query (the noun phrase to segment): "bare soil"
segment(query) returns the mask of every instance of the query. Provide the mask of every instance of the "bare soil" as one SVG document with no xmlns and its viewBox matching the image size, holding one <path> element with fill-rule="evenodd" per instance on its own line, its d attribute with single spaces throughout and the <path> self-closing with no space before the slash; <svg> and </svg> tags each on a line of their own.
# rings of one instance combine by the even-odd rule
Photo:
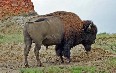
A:
<svg viewBox="0 0 116 73">
<path fill-rule="evenodd" d="M 104 61 L 112 57 L 116 57 L 116 55 L 111 53 L 108 51 L 104 50 L 100 48 L 92 48 L 91 53 L 90 51 L 89 55 L 86 54 L 82 45 L 78 45 L 80 46 L 77 46 L 73 48 L 72 47 L 71 54 L 71 60 L 72 60 L 70 64 L 65 64 L 67 63 L 62 64 L 59 62 L 61 62 L 59 58 L 57 57 L 55 53 L 54 46 L 49 46 L 49 47 L 46 51 L 46 49 L 43 45 L 41 48 L 40 53 L 40 57 L 42 64 L 43 62 L 44 67 L 53 66 L 64 66 L 62 67 L 69 66 L 77 66 L 75 65 L 84 66 L 84 65 L 91 66 L 93 64 L 102 66 L 103 65 L 99 63 L 103 61 Z M 24 45 L 23 43 L 15 44 L 17 43 L 12 43 L 8 44 L 9 43 L 5 44 L 0 44 L 0 73 L 19 73 L 19 69 L 24 68 L 24 64 L 23 66 L 24 60 L 23 51 Z M 36 67 L 36 61 L 33 50 L 34 46 L 34 44 L 33 44 L 29 54 L 28 59 L 30 67 Z"/>
</svg>

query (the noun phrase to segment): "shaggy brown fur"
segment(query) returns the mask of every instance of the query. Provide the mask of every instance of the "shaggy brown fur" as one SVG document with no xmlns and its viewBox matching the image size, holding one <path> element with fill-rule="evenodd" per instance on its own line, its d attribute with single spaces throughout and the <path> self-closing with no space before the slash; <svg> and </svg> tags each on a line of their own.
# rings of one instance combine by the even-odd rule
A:
<svg viewBox="0 0 116 73">
<path fill-rule="evenodd" d="M 64 29 L 65 29 L 64 33 L 65 31 L 64 36 L 65 40 L 66 40 L 74 37 L 71 37 L 72 33 L 75 33 L 75 34 L 79 36 L 81 33 L 83 27 L 83 23 L 79 16 L 71 12 L 62 11 L 58 11 L 53 13 L 47 14 L 44 16 L 55 16 L 60 17 L 63 23 L 64 23 Z M 74 32 L 79 32 L 77 33 Z"/>
<path fill-rule="evenodd" d="M 84 28 L 90 25 L 90 23 L 93 24 L 93 22 L 89 20 L 83 20 L 83 28 Z M 97 29 L 95 24 L 94 26 L 92 26 L 91 30 L 89 32 L 94 34 L 97 33 Z"/>
</svg>

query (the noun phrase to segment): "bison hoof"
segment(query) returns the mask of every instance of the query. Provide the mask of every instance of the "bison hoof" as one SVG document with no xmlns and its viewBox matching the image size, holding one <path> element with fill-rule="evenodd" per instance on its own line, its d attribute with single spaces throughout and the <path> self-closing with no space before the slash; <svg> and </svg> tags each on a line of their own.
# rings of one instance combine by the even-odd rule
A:
<svg viewBox="0 0 116 73">
<path fill-rule="evenodd" d="M 66 60 L 66 63 L 70 63 L 70 60 Z"/>
<path fill-rule="evenodd" d="M 66 59 L 65 62 L 68 64 L 71 62 L 70 59 Z"/>
<path fill-rule="evenodd" d="M 61 61 L 61 64 L 65 63 L 63 62 L 65 61 Z"/>
<path fill-rule="evenodd" d="M 27 69 L 29 66 L 28 64 L 24 64 Z"/>
</svg>

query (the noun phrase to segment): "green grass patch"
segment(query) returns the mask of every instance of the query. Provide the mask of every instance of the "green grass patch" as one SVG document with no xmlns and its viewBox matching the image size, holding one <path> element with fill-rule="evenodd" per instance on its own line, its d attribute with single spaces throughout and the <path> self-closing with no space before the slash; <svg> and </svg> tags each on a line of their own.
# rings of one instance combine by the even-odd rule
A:
<svg viewBox="0 0 116 73">
<path fill-rule="evenodd" d="M 87 66 L 83 67 L 85 66 L 78 67 L 80 66 L 76 66 L 72 67 L 62 67 L 64 68 L 58 67 L 47 67 L 39 69 L 40 68 L 29 68 L 21 69 L 20 72 L 23 73 L 95 73 L 96 69 L 95 67 L 89 67 Z"/>
<path fill-rule="evenodd" d="M 116 67 L 116 57 L 112 58 L 110 58 L 107 62 L 109 65 L 114 66 Z"/>
<path fill-rule="evenodd" d="M 24 68 L 19 71 L 22 73 L 62 73 L 63 71 L 63 69 L 61 69 L 58 67 L 48 67 L 44 68 L 40 68 L 42 69 L 36 68 Z"/>
<path fill-rule="evenodd" d="M 72 67 L 71 69 L 71 73 L 95 73 L 96 69 L 95 67 L 90 67 L 83 66 L 79 67 Z"/>
<path fill-rule="evenodd" d="M 101 34 L 97 34 L 96 43 L 94 45 L 95 48 L 100 48 L 111 51 L 112 53 L 116 53 L 116 48 L 115 50 L 116 46 L 116 34 L 112 34 L 104 33 L 99 33 Z"/>
<path fill-rule="evenodd" d="M 0 35 L 0 43 L 11 43 L 13 42 L 18 43 L 23 42 L 23 35 L 21 34 L 8 34 L 10 35 L 6 34 L 2 34 L 4 35 Z"/>
<path fill-rule="evenodd" d="M 58 67 L 47 67 L 49 68 L 44 68 L 43 71 L 43 73 L 62 73 L 63 71 L 64 70 Z"/>
</svg>

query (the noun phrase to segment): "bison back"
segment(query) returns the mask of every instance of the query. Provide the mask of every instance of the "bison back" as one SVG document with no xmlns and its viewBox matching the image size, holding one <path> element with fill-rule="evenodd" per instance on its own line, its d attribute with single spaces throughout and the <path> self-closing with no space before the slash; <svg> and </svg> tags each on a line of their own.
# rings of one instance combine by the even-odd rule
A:
<svg viewBox="0 0 116 73">
<path fill-rule="evenodd" d="M 48 45 L 46 46 L 51 45 L 55 45 L 61 43 L 62 37 L 63 39 L 64 29 L 64 25 L 60 19 L 61 18 L 55 17 L 51 16 L 53 17 L 46 17 L 46 19 L 42 21 L 36 22 L 31 22 L 30 24 L 30 22 L 25 25 L 26 26 L 26 30 L 34 42 L 41 43 L 44 45 Z"/>
</svg>

